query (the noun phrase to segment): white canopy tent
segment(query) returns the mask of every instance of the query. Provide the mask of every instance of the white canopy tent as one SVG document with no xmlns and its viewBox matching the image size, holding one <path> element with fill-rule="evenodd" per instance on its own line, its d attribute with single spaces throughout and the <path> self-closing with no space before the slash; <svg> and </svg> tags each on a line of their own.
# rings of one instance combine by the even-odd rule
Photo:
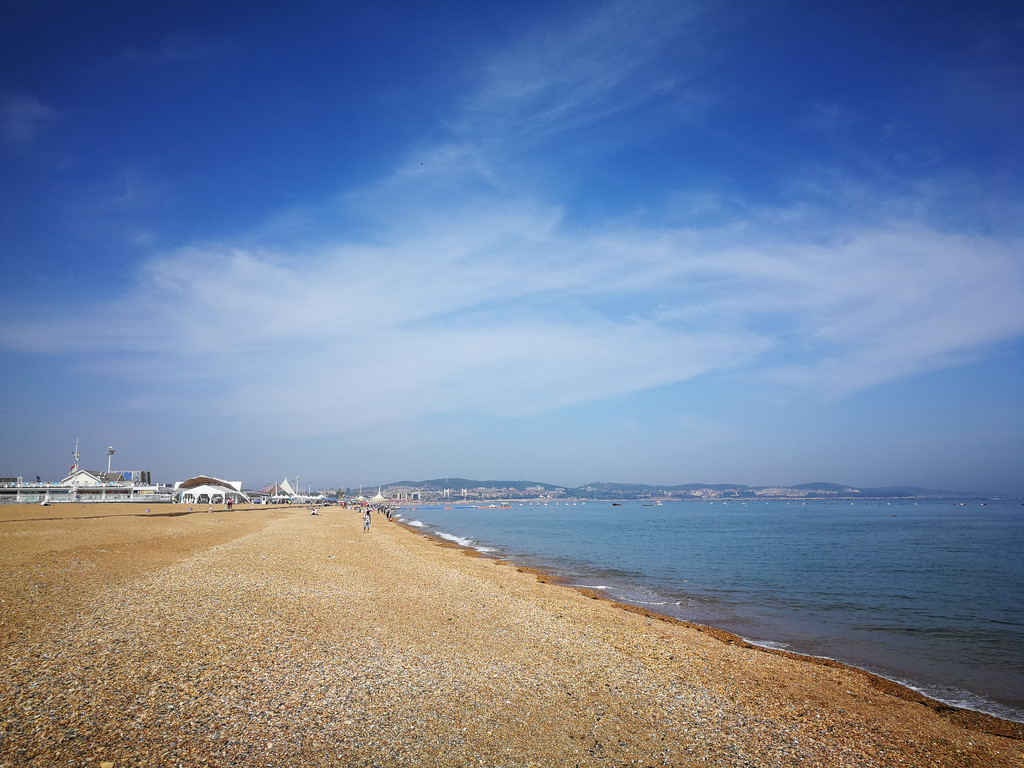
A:
<svg viewBox="0 0 1024 768">
<path fill-rule="evenodd" d="M 241 481 L 226 481 L 216 478 L 205 476 L 197 476 L 181 482 L 175 483 L 174 490 L 178 498 L 179 503 L 208 504 L 218 504 L 225 503 L 229 500 L 236 502 L 250 502 L 249 498 L 241 489 Z"/>
</svg>

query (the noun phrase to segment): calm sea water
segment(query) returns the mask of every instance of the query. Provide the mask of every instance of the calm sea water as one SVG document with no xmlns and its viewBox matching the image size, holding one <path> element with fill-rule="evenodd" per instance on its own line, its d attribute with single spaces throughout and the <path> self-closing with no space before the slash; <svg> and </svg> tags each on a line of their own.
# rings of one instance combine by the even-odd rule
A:
<svg viewBox="0 0 1024 768">
<path fill-rule="evenodd" d="M 530 505 L 503 509 L 404 507 L 400 516 L 426 530 L 518 562 L 545 567 L 577 584 L 602 589 L 612 599 L 642 605 L 661 613 L 730 630 L 754 642 L 837 659 L 897 680 L 940 700 L 1024 722 L 1024 508 L 1019 501 L 928 501 L 916 502 L 667 502 L 662 506 L 646 506 L 640 502 Z"/>
</svg>

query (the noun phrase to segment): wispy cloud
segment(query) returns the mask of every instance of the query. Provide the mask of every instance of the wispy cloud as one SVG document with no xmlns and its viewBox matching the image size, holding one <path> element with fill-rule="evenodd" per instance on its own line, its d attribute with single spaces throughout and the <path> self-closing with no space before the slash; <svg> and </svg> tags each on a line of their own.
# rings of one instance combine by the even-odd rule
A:
<svg viewBox="0 0 1024 768">
<path fill-rule="evenodd" d="M 144 382 L 156 361 L 181 377 L 211 382 L 210 409 L 250 412 L 272 409 L 291 422 L 326 430 L 467 409 L 497 415 L 535 412 L 718 373 L 760 378 L 794 392 L 828 397 L 965 360 L 992 344 L 1024 334 L 1024 267 L 1019 258 L 1020 244 L 947 234 L 917 225 L 839 232 L 827 243 L 800 238 L 783 241 L 769 231 L 640 229 L 579 231 L 559 222 L 551 213 L 465 216 L 460 212 L 397 239 L 372 246 L 336 243 L 308 252 L 265 253 L 209 247 L 171 253 L 152 263 L 123 297 L 85 309 L 73 339 L 63 321 L 37 318 L 5 323 L 1 342 L 7 348 L 136 356 L 118 364 L 119 374 Z M 295 367 L 315 366 L 315 376 L 303 376 Z"/>
<path fill-rule="evenodd" d="M 510 140 L 527 143 L 576 129 L 597 125 L 614 117 L 635 111 L 640 105 L 668 98 L 687 100 L 693 108 L 709 97 L 696 84 L 706 67 L 714 49 L 698 36 L 686 32 L 701 14 L 694 3 L 632 2 L 610 2 L 589 10 L 585 15 L 552 22 L 514 47 L 496 54 L 485 66 L 482 86 L 467 99 L 461 116 L 453 122 L 456 135 L 487 141 Z"/>
<path fill-rule="evenodd" d="M 229 48 L 223 44 L 208 41 L 187 35 L 168 35 L 159 46 L 148 49 L 134 46 L 126 49 L 117 57 L 121 62 L 160 66 L 182 63 L 191 63 L 206 60 L 224 54 Z"/>
<path fill-rule="evenodd" d="M 13 150 L 22 150 L 32 145 L 44 127 L 58 117 L 57 110 L 30 95 L 19 93 L 0 94 L 0 143 Z"/>
</svg>

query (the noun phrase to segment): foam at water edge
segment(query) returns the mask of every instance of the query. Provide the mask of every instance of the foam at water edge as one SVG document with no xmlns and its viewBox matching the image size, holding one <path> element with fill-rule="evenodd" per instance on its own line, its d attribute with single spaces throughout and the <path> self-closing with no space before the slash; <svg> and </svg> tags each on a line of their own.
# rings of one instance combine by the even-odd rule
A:
<svg viewBox="0 0 1024 768">
<path fill-rule="evenodd" d="M 1024 718 L 1019 711 L 977 694 L 951 686 L 933 685 L 924 686 L 911 680 L 886 674 L 866 666 L 857 665 L 828 656 L 815 654 L 799 653 L 803 656 L 834 661 L 861 669 L 898 684 L 932 699 L 952 706 L 1017 722 L 1024 722 Z M 784 643 L 752 639 L 744 637 L 743 639 L 753 645 L 771 650 L 793 651 L 792 647 Z"/>
<path fill-rule="evenodd" d="M 951 686 L 932 685 L 928 686 L 923 686 L 906 679 L 888 677 L 895 682 L 928 697 L 956 707 L 998 717 L 1007 720 L 1024 723 L 1024 717 L 1019 710 L 1014 709 L 977 694 Z"/>
<path fill-rule="evenodd" d="M 767 649 L 785 651 L 790 651 L 793 649 L 786 643 L 761 640 L 752 640 L 748 638 L 742 638 L 747 642 L 753 645 Z M 824 659 L 829 657 L 820 657 Z M 804 655 L 811 655 L 809 654 L 801 654 Z"/>
<path fill-rule="evenodd" d="M 472 546 L 472 540 L 457 535 L 444 532 L 438 532 L 437 536 L 448 541 L 450 541 L 464 547 L 471 548 Z"/>
</svg>

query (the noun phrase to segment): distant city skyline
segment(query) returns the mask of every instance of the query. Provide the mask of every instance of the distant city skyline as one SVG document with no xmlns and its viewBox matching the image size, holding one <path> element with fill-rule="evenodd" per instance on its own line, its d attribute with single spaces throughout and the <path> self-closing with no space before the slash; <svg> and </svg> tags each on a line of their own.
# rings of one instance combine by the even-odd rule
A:
<svg viewBox="0 0 1024 768">
<path fill-rule="evenodd" d="M 278 479 L 250 482 L 233 480 L 251 491 L 281 485 L 287 489 L 292 487 L 299 493 L 342 490 L 350 496 L 357 491 L 361 494 L 374 488 L 412 488 L 417 486 L 448 489 L 457 494 L 466 489 L 497 488 L 580 490 L 593 486 L 601 492 L 613 485 L 619 491 L 635 487 L 653 489 L 678 490 L 688 486 L 690 490 L 707 489 L 740 488 L 750 490 L 804 490 L 837 492 L 841 489 L 851 491 L 908 491 L 888 494 L 894 496 L 905 495 L 914 496 L 916 491 L 972 495 L 980 497 L 1005 495 L 1000 492 L 983 489 L 943 488 L 927 488 L 905 484 L 872 487 L 824 480 L 788 484 L 753 484 L 734 482 L 702 483 L 699 479 L 658 483 L 643 483 L 626 480 L 611 482 L 597 479 L 577 484 L 570 484 L 529 479 L 517 480 L 498 476 L 486 479 L 471 478 L 455 475 L 443 478 L 408 478 L 369 484 L 315 483 L 311 480 L 302 481 L 301 474 Z M 115 451 L 110 445 L 105 453 L 108 459 L 108 469 L 91 467 L 82 462 L 77 448 L 72 454 L 74 462 L 65 475 L 84 470 L 101 474 L 123 474 L 130 479 L 143 476 L 147 485 L 150 481 L 151 469 L 111 469 L 109 461 Z M 185 478 L 174 477 L 161 480 L 158 476 L 155 482 L 160 485 L 172 486 Z M 58 482 L 65 477 L 43 477 L 37 474 L 37 482 Z M 24 482 L 31 483 L 30 476 L 21 476 Z M 202 473 L 206 476 L 217 476 L 212 473 Z"/>
<path fill-rule="evenodd" d="M 0 12 L 0 238 L 5 288 L 0 307 L 0 476 L 64 476 L 76 438 L 86 467 L 103 468 L 111 445 L 115 462 L 166 481 L 204 474 L 256 484 L 299 475 L 317 487 L 364 486 L 446 475 L 518 478 L 576 487 L 589 482 L 900 485 L 1021 496 L 1024 490 L 1024 13 L 1019 4 L 631 2 L 258 4 L 240 10 L 197 3 L 73 6 L 45 1 L 5 4 Z"/>
</svg>

